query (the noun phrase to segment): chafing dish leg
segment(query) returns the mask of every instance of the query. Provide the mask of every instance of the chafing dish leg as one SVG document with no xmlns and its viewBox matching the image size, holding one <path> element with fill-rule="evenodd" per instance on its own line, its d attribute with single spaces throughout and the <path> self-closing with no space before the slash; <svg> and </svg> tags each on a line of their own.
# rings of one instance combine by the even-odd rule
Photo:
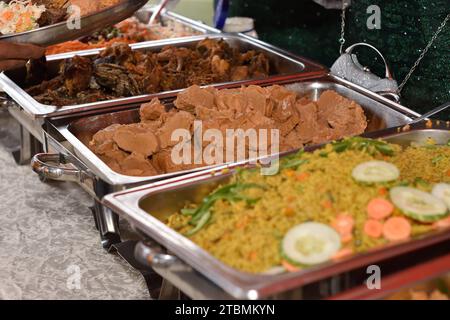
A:
<svg viewBox="0 0 450 320">
<path fill-rule="evenodd" d="M 17 164 L 22 165 L 29 164 L 31 160 L 34 155 L 43 151 L 43 147 L 40 141 L 32 135 L 21 125 L 20 128 L 20 134 L 21 140 L 19 149 L 12 152 L 14 158 Z"/>
<path fill-rule="evenodd" d="M 151 298 L 157 299 L 160 295 L 161 288 L 163 280 L 161 276 L 157 274 L 154 270 L 136 260 L 134 252 L 137 241 L 135 240 L 129 240 L 113 245 L 110 252 L 115 251 L 131 266 L 135 269 L 140 272 L 146 282 L 147 287 Z"/>
<path fill-rule="evenodd" d="M 96 216 L 97 214 L 96 224 L 98 227 L 100 233 L 101 241 L 103 248 L 110 251 L 111 246 L 121 242 L 119 227 L 119 220 L 118 216 L 109 209 L 103 206 L 96 201 L 95 208 L 96 206 Z"/>
</svg>

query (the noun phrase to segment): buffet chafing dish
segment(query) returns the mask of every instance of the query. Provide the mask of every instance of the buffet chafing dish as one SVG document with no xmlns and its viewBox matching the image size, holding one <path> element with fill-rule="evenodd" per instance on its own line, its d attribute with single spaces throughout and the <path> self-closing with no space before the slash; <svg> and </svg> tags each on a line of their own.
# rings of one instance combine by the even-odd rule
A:
<svg viewBox="0 0 450 320">
<path fill-rule="evenodd" d="M 267 44 L 262 43 L 251 37 L 228 34 L 213 34 L 145 42 L 130 45 L 133 50 L 158 52 L 165 46 L 170 45 L 178 47 L 194 47 L 197 43 L 206 38 L 213 39 L 224 39 L 231 47 L 243 50 L 255 50 L 263 53 L 269 58 L 271 65 L 271 76 L 265 79 L 240 81 L 231 83 L 237 87 L 250 83 L 266 83 L 272 81 L 274 77 L 282 75 L 288 79 L 293 78 L 300 73 L 305 74 L 315 74 L 324 72 L 323 67 L 300 57 L 298 57 Z M 161 93 L 130 97 L 77 105 L 58 107 L 39 103 L 20 86 L 25 82 L 27 72 L 24 68 L 13 71 L 5 72 L 0 74 L 0 85 L 7 94 L 26 112 L 34 119 L 66 115 L 71 115 L 103 109 L 119 105 L 123 106 L 150 101 L 154 97 L 161 97 Z M 50 77 L 55 76 L 58 72 L 60 63 L 77 55 L 90 57 L 98 55 L 102 48 L 47 56 L 47 70 Z M 179 90 L 175 90 L 162 93 L 167 97 L 174 97 Z M 229 84 L 213 84 L 214 86 L 229 85 Z"/>
<path fill-rule="evenodd" d="M 378 290 L 370 290 L 365 286 L 358 286 L 352 289 L 337 295 L 331 297 L 330 300 L 371 300 L 375 299 L 396 300 L 403 300 L 408 299 L 409 290 L 423 290 L 431 291 L 436 285 L 436 280 L 440 279 L 443 283 L 450 288 L 450 254 L 446 254 L 426 261 L 417 265 L 413 265 L 389 276 L 384 278 L 382 287 Z"/>
<path fill-rule="evenodd" d="M 9 34 L 0 36 L 0 41 L 6 41 L 22 43 L 32 43 L 37 45 L 46 46 L 70 40 L 91 34 L 100 28 L 117 23 L 133 15 L 134 12 L 142 7 L 146 4 L 147 0 L 125 0 L 113 6 L 97 12 L 81 17 L 79 27 L 68 27 L 68 22 L 64 21 L 54 24 L 25 32 Z"/>
<path fill-rule="evenodd" d="M 204 172 L 200 175 L 192 175 L 152 184 L 108 195 L 104 198 L 103 203 L 131 223 L 140 234 L 151 239 L 168 250 L 170 254 L 163 253 L 142 242 L 135 247 L 136 258 L 143 263 L 151 266 L 164 277 L 175 284 L 182 291 L 195 297 L 204 298 L 222 298 L 227 295 L 242 299 L 252 299 L 267 298 L 285 292 L 290 292 L 291 297 L 301 297 L 301 289 L 296 293 L 295 289 L 320 280 L 339 274 L 413 252 L 415 258 L 420 258 L 418 252 L 422 249 L 426 254 L 447 252 L 450 236 L 449 230 L 438 230 L 402 243 L 392 244 L 361 254 L 355 255 L 338 262 L 331 262 L 324 265 L 294 273 L 271 275 L 256 275 L 238 271 L 221 262 L 187 238 L 167 226 L 163 221 L 170 215 L 182 208 L 189 202 L 197 202 L 220 184 L 227 182 L 234 173 L 236 165 L 224 166 Z M 411 126 L 398 127 L 366 135 L 373 138 L 381 137 L 390 142 L 407 145 L 412 142 L 425 143 L 430 136 L 439 144 L 447 144 L 450 139 L 450 122 L 435 122 L 432 127 L 430 121 Z M 429 250 L 430 246 L 443 245 L 438 249 Z M 205 287 L 206 296 L 199 293 Z M 318 147 L 306 148 L 310 152 Z"/>
<path fill-rule="evenodd" d="M 24 92 L 21 88 L 24 82 L 26 70 L 24 69 L 14 71 L 10 71 L 4 74 L 0 73 L 0 92 L 5 91 L 16 98 L 10 99 L 1 98 L 0 103 L 9 108 L 11 115 L 21 124 L 21 144 L 20 149 L 13 153 L 17 162 L 21 164 L 28 163 L 32 156 L 37 153 L 43 151 L 42 145 L 43 139 L 42 125 L 46 116 L 45 112 L 51 110 L 46 106 L 42 106 L 34 103 L 32 98 Z M 166 10 L 160 16 L 160 21 L 162 25 L 170 24 L 175 26 L 178 25 L 201 34 L 219 34 L 221 31 L 199 22 Z M 153 6 L 146 5 L 134 14 L 137 19 L 144 23 L 148 21 L 154 10 Z M 56 65 L 60 59 L 69 57 L 74 55 L 75 53 L 49 56 L 48 60 L 55 70 Z M 5 87 L 5 81 L 9 84 Z"/>
<path fill-rule="evenodd" d="M 102 235 L 110 235 L 114 241 L 118 241 L 118 234 L 117 219 L 113 213 L 99 204 L 100 200 L 109 193 L 131 188 L 142 184 L 169 178 L 171 176 L 192 173 L 201 169 L 185 171 L 162 175 L 147 177 L 134 177 L 115 173 L 88 148 L 87 144 L 96 132 L 114 123 L 126 124 L 138 121 L 138 112 L 139 102 L 126 106 L 128 110 L 123 110 L 123 106 L 116 106 L 120 110 L 98 112 L 93 115 L 81 115 L 69 117 L 65 116 L 48 118 L 44 127 L 45 135 L 45 149 L 54 153 L 40 154 L 36 155 L 32 161 L 33 169 L 39 174 L 42 179 L 52 179 L 77 182 L 96 199 L 96 210 Z M 266 84 L 283 84 L 302 95 L 306 95 L 313 100 L 317 99 L 324 90 L 331 89 L 357 102 L 364 108 L 366 115 L 369 120 L 368 132 L 372 132 L 390 127 L 406 124 L 418 115 L 404 107 L 368 90 L 333 76 L 323 76 L 317 79 L 300 78 L 287 80 L 281 77 Z M 102 237 L 107 248 L 111 243 L 106 237 Z M 102 220 L 109 221 L 109 223 L 102 222 Z M 103 231 L 101 225 L 105 226 Z M 164 98 L 164 94 L 159 97 Z"/>
</svg>

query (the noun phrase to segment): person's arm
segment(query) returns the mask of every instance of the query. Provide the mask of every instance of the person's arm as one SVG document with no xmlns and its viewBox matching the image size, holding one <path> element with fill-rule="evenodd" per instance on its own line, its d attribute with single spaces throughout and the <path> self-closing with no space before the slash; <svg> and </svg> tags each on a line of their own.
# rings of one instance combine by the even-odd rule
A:
<svg viewBox="0 0 450 320">
<path fill-rule="evenodd" d="M 20 67 L 25 65 L 29 59 L 37 59 L 41 57 L 45 54 L 45 48 L 44 48 L 29 44 L 18 44 L 6 42 L 0 42 L 0 71 L 3 71 Z"/>
</svg>

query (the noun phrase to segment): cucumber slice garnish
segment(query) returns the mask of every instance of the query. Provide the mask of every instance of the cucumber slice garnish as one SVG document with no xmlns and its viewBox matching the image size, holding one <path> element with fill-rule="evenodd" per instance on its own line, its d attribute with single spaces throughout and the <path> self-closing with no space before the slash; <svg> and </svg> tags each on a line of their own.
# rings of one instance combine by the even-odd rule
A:
<svg viewBox="0 0 450 320">
<path fill-rule="evenodd" d="M 339 234 L 332 228 L 322 223 L 308 222 L 296 226 L 290 229 L 283 238 L 281 246 L 283 255 L 290 261 L 297 264 L 308 265 L 313 265 L 322 263 L 329 260 L 341 247 L 341 240 Z"/>
<path fill-rule="evenodd" d="M 398 179 L 400 173 L 397 167 L 390 163 L 383 161 L 369 161 L 360 164 L 353 169 L 352 173 L 352 177 L 357 181 L 365 183 L 379 183 L 392 181 Z"/>
<path fill-rule="evenodd" d="M 417 189 L 409 187 L 395 187 L 390 190 L 390 197 L 395 206 L 399 208 L 405 215 L 415 220 L 422 222 L 433 222 L 441 219 L 448 215 L 447 207 L 444 201 L 438 198 L 433 195 Z"/>
<path fill-rule="evenodd" d="M 450 184 L 448 183 L 438 183 L 433 187 L 432 194 L 433 195 L 438 198 L 444 201 L 446 204 L 449 210 L 450 210 Z"/>
</svg>

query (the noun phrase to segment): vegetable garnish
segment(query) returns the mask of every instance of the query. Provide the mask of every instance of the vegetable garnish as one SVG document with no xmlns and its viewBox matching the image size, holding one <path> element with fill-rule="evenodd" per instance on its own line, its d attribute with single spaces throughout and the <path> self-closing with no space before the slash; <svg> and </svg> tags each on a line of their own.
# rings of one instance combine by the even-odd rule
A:
<svg viewBox="0 0 450 320">
<path fill-rule="evenodd" d="M 432 194 L 436 197 L 444 201 L 446 204 L 449 210 L 450 210 L 450 184 L 448 183 L 438 183 L 433 187 Z"/>
<path fill-rule="evenodd" d="M 335 152 L 339 153 L 343 152 L 347 150 L 359 150 L 367 152 L 371 155 L 375 155 L 376 153 L 380 153 L 387 156 L 391 156 L 394 155 L 394 151 L 389 144 L 383 141 L 378 140 L 374 140 L 360 137 L 353 137 L 336 142 L 332 143 L 333 149 Z"/>
<path fill-rule="evenodd" d="M 387 217 L 393 212 L 394 208 L 393 204 L 389 201 L 383 198 L 376 198 L 371 200 L 368 204 L 367 209 L 368 216 L 373 219 L 379 220 L 383 219 Z"/>
<path fill-rule="evenodd" d="M 383 225 L 380 221 L 372 219 L 370 219 L 366 221 L 364 225 L 364 233 L 365 233 L 370 237 L 374 238 L 378 238 L 381 237 L 383 230 Z"/>
<path fill-rule="evenodd" d="M 400 173 L 397 167 L 393 164 L 383 161 L 377 161 L 375 160 L 362 163 L 355 167 L 352 172 L 352 177 L 357 181 L 365 183 L 376 183 L 389 182 L 398 179 Z"/>
<path fill-rule="evenodd" d="M 282 241 L 281 248 L 283 256 L 291 263 L 305 265 L 313 265 L 322 263 L 328 261 L 332 256 L 338 252 L 341 246 L 341 242 L 339 234 L 332 228 L 322 223 L 310 222 L 306 222 L 291 228 L 286 234 Z"/>
<path fill-rule="evenodd" d="M 37 22 L 41 16 L 46 10 L 45 5 L 35 5 L 29 0 L 17 1 L 15 0 L 8 3 L 8 4 L 3 1 L 0 1 L 0 34 L 9 34 L 28 31 L 38 28 L 39 26 Z"/>
<path fill-rule="evenodd" d="M 415 220 L 422 222 L 433 222 L 441 219 L 449 215 L 447 206 L 444 201 L 433 195 L 417 189 L 409 187 L 395 187 L 390 190 L 390 196 L 393 203 L 397 207 L 407 216 Z"/>
<path fill-rule="evenodd" d="M 383 228 L 383 234 L 386 239 L 390 241 L 399 241 L 407 239 L 410 237 L 412 228 L 410 222 L 406 218 L 402 217 L 391 217 L 384 223 Z"/>
<path fill-rule="evenodd" d="M 191 215 L 192 217 L 189 223 L 195 227 L 188 232 L 187 235 L 190 236 L 194 234 L 200 230 L 209 220 L 211 217 L 210 207 L 219 199 L 226 200 L 232 202 L 244 200 L 248 205 L 253 205 L 260 199 L 254 198 L 250 198 L 245 196 L 240 193 L 245 189 L 256 188 L 265 189 L 265 187 L 257 184 L 251 183 L 243 184 L 245 183 L 235 183 L 233 184 L 227 185 L 217 190 L 208 196 L 204 198 L 202 203 L 197 209 L 193 210 L 185 210 L 181 214 L 187 215 Z"/>
</svg>

